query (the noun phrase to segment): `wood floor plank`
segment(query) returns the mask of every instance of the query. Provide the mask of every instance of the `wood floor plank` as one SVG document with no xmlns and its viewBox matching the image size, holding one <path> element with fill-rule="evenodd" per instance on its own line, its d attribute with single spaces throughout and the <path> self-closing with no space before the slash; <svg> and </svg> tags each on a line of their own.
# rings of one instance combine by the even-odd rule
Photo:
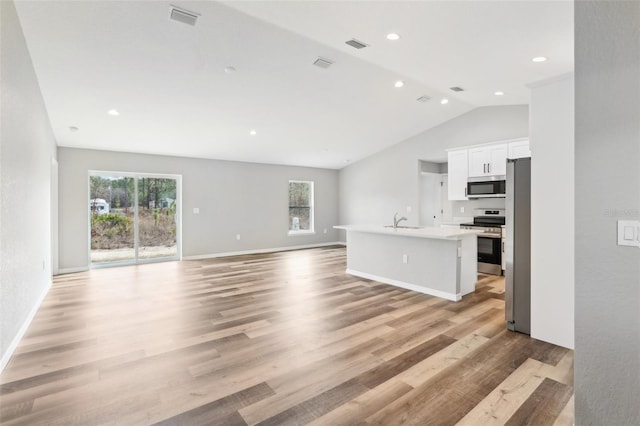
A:
<svg viewBox="0 0 640 426">
<path fill-rule="evenodd" d="M 339 406 L 345 402 L 362 394 L 369 389 L 357 381 L 352 379 L 342 383 L 334 387 L 281 412 L 276 415 L 258 423 L 258 425 L 265 426 L 292 425 L 306 424 Z"/>
<path fill-rule="evenodd" d="M 388 380 L 380 385 L 350 400 L 324 415 L 309 423 L 315 426 L 331 425 L 334 426 L 359 424 L 370 415 L 409 392 L 413 388 L 402 381 L 396 380 Z"/>
<path fill-rule="evenodd" d="M 403 424 L 427 424 L 435 419 L 445 424 L 454 424 L 460 420 L 527 359 L 528 337 L 505 331 L 496 338 L 498 345 L 490 351 L 484 347 L 489 340 L 484 338 L 484 345 L 478 347 L 462 358 L 458 358 L 448 367 L 418 386 L 413 390 L 366 420 L 373 423 L 384 424 L 392 423 Z M 474 334 L 473 338 L 480 338 Z"/>
<path fill-rule="evenodd" d="M 398 375 L 398 379 L 414 387 L 420 386 L 427 382 L 432 378 L 457 363 L 463 358 L 487 343 L 489 339 L 473 334 L 471 334 L 450 345 L 404 372 Z"/>
<path fill-rule="evenodd" d="M 552 426 L 574 426 L 574 401 L 575 397 L 572 395 L 571 397 L 554 422 Z"/>
<path fill-rule="evenodd" d="M 314 249 L 100 269 L 55 277 L 54 283 L 0 379 L 0 421 L 3 425 L 172 424 L 204 425 L 291 424 L 339 425 L 372 424 L 503 424 L 571 424 L 573 420 L 573 352 L 504 329 L 504 277 L 479 274 L 475 292 L 453 302 L 345 274 L 345 247 L 334 246 Z"/>
<path fill-rule="evenodd" d="M 544 378 L 542 382 L 533 393 L 518 409 L 505 424 L 505 426 L 552 424 L 556 420 L 573 394 L 571 387 L 548 378 Z"/>
<path fill-rule="evenodd" d="M 462 426 L 473 426 L 477 425 L 496 426 L 505 424 L 515 412 L 530 396 L 538 387 L 544 379 L 545 371 L 549 366 L 533 359 L 528 359 L 515 371 L 510 375 L 485 398 L 468 413 L 457 425 Z"/>
<path fill-rule="evenodd" d="M 176 415 L 157 423 L 158 426 L 181 425 L 227 424 L 229 420 L 229 416 L 237 417 L 237 410 L 245 406 L 250 405 L 276 393 L 265 383 L 261 383 L 257 385 L 232 394 L 228 396 Z"/>
</svg>

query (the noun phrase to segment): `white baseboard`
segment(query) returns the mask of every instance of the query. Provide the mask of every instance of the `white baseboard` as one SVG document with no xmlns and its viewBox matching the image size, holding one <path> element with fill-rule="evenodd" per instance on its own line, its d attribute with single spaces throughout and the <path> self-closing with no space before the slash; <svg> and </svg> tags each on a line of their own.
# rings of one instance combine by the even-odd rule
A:
<svg viewBox="0 0 640 426">
<path fill-rule="evenodd" d="M 326 243 L 322 243 L 305 245 L 300 245 L 283 247 L 259 249 L 241 251 L 209 254 L 189 256 L 183 256 L 183 260 L 197 260 L 213 258 L 235 256 L 241 255 L 256 254 L 269 253 L 302 249 L 323 247 L 335 245 L 345 245 L 341 242 L 330 242 Z"/>
<path fill-rule="evenodd" d="M 181 260 L 197 260 L 222 257 L 236 256 L 241 255 L 256 254 L 295 250 L 311 248 L 316 248 L 337 245 L 346 246 L 345 242 L 338 241 L 334 242 L 320 243 L 315 244 L 301 245 L 271 248 L 249 250 L 241 251 L 216 253 L 188 256 L 183 256 Z M 59 269 L 58 275 L 89 271 L 90 267 L 82 266 L 84 267 L 64 268 Z M 134 265 L 128 263 L 124 266 Z M 148 264 L 153 262 L 144 262 Z"/>
<path fill-rule="evenodd" d="M 90 269 L 86 266 L 81 266 L 83 267 L 65 268 L 60 268 L 58 271 L 57 275 L 69 274 L 72 273 L 81 272 L 85 272 L 89 270 Z"/>
<path fill-rule="evenodd" d="M 417 292 L 442 298 L 453 301 L 458 301 L 462 299 L 461 294 L 454 294 L 432 289 L 401 281 L 383 277 L 350 269 L 346 269 L 346 273 L 352 275 L 392 285 Z"/>
<path fill-rule="evenodd" d="M 16 335 L 0 360 L 0 373 L 2 372 L 9 362 L 20 341 L 26 332 L 51 287 L 53 281 L 49 281 L 30 312 Z"/>
</svg>

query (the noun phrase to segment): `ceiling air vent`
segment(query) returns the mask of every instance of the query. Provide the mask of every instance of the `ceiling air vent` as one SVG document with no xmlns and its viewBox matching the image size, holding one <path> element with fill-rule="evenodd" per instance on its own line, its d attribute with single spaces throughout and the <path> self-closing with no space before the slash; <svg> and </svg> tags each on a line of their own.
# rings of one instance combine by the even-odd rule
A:
<svg viewBox="0 0 640 426">
<path fill-rule="evenodd" d="M 456 86 L 452 87 L 449 89 L 455 92 L 460 92 L 464 91 L 464 89 L 460 87 Z"/>
<path fill-rule="evenodd" d="M 418 98 L 417 99 L 418 102 L 424 103 L 428 102 L 431 98 L 428 96 L 424 95 Z"/>
<path fill-rule="evenodd" d="M 351 46 L 357 49 L 361 49 L 367 47 L 368 47 L 368 45 L 355 39 L 351 39 L 351 40 L 345 42 L 346 44 Z"/>
<path fill-rule="evenodd" d="M 314 62 L 313 65 L 315 65 L 321 68 L 327 69 L 328 68 L 334 63 L 326 59 L 321 58 L 317 58 Z"/>
<path fill-rule="evenodd" d="M 171 6 L 170 13 L 170 19 L 179 22 L 193 26 L 196 24 L 199 14 L 179 8 L 175 6 Z"/>
</svg>

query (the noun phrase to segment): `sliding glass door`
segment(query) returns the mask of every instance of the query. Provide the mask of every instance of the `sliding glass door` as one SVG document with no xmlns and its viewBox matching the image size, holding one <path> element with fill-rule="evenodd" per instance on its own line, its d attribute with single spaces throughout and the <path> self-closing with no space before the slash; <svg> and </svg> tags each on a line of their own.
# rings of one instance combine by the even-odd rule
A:
<svg viewBox="0 0 640 426">
<path fill-rule="evenodd" d="M 177 258 L 177 179 L 167 178 L 143 177 L 138 179 L 138 228 L 139 244 L 138 255 L 139 259 L 169 258 Z"/>
<path fill-rule="evenodd" d="M 180 176 L 103 172 L 90 172 L 89 177 L 90 252 L 91 266 L 107 266 L 165 260 L 177 260 L 180 256 Z"/>
</svg>

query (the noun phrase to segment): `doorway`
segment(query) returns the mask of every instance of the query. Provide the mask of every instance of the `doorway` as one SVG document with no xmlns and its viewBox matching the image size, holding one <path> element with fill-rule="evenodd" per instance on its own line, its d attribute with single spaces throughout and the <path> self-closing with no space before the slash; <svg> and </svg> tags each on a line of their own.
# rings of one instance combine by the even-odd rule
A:
<svg viewBox="0 0 640 426">
<path fill-rule="evenodd" d="M 452 219 L 452 204 L 448 199 L 448 175 L 436 173 L 422 172 L 420 174 L 420 225 L 429 227 L 434 226 L 438 226 L 442 223 Z"/>
<path fill-rule="evenodd" d="M 90 259 L 91 267 L 111 266 L 159 261 L 178 260 L 181 256 L 181 176 L 91 171 L 89 175 L 89 194 L 88 205 L 89 217 Z"/>
</svg>

